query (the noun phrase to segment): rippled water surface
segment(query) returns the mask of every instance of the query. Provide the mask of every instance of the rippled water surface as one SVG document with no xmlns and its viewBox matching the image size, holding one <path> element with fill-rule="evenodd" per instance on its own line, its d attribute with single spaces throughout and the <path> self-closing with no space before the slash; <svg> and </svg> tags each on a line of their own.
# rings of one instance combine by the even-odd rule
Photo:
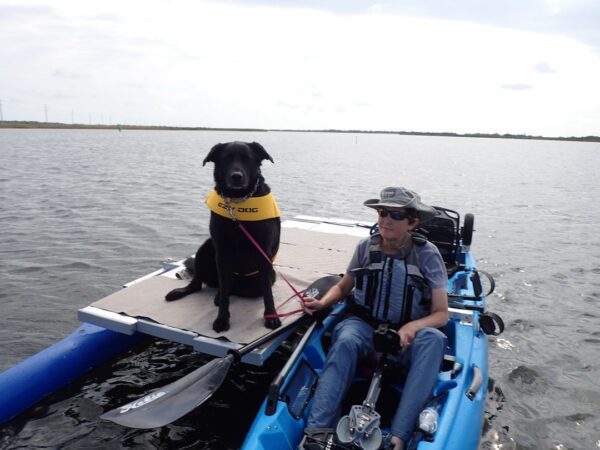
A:
<svg viewBox="0 0 600 450">
<path fill-rule="evenodd" d="M 278 200 L 284 218 L 304 214 L 373 220 L 373 212 L 360 205 L 386 185 L 404 185 L 421 193 L 424 201 L 475 215 L 474 253 L 481 268 L 495 275 L 497 288 L 487 305 L 504 318 L 508 329 L 499 338 L 490 338 L 490 384 L 482 448 L 600 448 L 600 234 L 597 229 L 600 222 L 600 145 L 592 143 L 383 135 L 270 132 L 266 133 L 57 130 L 0 130 L 0 371 L 68 335 L 77 325 L 76 310 L 118 289 L 122 284 L 156 269 L 161 261 L 170 257 L 178 259 L 193 252 L 207 234 L 208 214 L 201 201 L 212 186 L 212 165 L 202 166 L 202 160 L 214 143 L 234 140 L 254 140 L 263 144 L 276 161 L 264 163 L 263 172 Z M 183 447 L 215 449 L 238 448 L 269 380 L 268 371 L 282 362 L 275 356 L 267 367 L 235 372 L 209 404 L 169 426 L 154 430 L 131 430 L 98 420 L 100 413 L 178 377 L 205 361 L 185 347 L 148 339 L 121 358 L 96 371 L 0 429 L 0 448 L 58 448 Z"/>
</svg>

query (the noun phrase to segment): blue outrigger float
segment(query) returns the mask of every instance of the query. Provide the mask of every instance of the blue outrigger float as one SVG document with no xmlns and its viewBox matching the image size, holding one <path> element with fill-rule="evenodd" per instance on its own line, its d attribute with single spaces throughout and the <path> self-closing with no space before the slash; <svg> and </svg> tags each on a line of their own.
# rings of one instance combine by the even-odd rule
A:
<svg viewBox="0 0 600 450">
<path fill-rule="evenodd" d="M 296 449 L 300 443 L 313 394 L 326 354 L 330 332 L 342 316 L 345 305 L 339 304 L 330 315 L 318 320 L 299 315 L 287 317 L 280 329 L 267 333 L 262 324 L 262 302 L 232 301 L 232 329 L 225 340 L 209 328 L 215 311 L 205 307 L 215 293 L 207 289 L 165 307 L 164 293 L 184 282 L 186 268 L 183 261 L 164 264 L 161 269 L 126 285 L 124 289 L 78 311 L 79 319 L 84 323 L 67 338 L 0 374 L 0 425 L 19 415 L 48 395 L 129 348 L 145 334 L 192 346 L 195 350 L 218 357 L 171 385 L 157 390 L 136 401 L 103 415 L 105 419 L 137 428 L 151 428 L 169 423 L 201 404 L 216 391 L 228 373 L 229 366 L 238 362 L 261 365 L 280 344 L 291 336 L 299 336 L 287 362 L 273 381 L 242 446 L 246 450 Z M 461 228 L 459 215 L 453 211 L 437 207 L 440 215 L 418 231 L 440 248 L 449 273 L 450 320 L 443 330 L 448 337 L 449 347 L 430 405 L 438 419 L 433 428 L 415 430 L 412 447 L 422 449 L 477 449 L 483 422 L 488 377 L 487 334 L 498 334 L 504 328 L 499 317 L 485 311 L 485 298 L 494 289 L 492 277 L 485 293 L 470 248 L 473 229 L 473 215 L 467 214 Z M 369 234 L 370 224 L 344 220 L 299 216 L 282 224 L 282 243 L 276 266 L 300 289 L 315 287 L 314 280 L 331 282 L 335 275 L 343 272 L 358 239 Z M 392 357 L 385 356 L 372 374 L 362 374 L 356 378 L 356 392 L 364 396 L 365 386 L 369 387 L 366 398 L 360 399 L 332 432 L 314 438 L 314 442 L 322 441 L 323 448 L 362 448 L 372 450 L 386 447 L 386 425 L 389 417 L 376 411 L 387 398 L 397 400 L 402 390 L 402 375 L 387 376 Z M 274 288 L 275 298 L 289 298 L 289 288 L 278 280 Z M 245 317 L 244 325 L 235 323 L 235 317 Z M 387 393 L 378 402 L 379 392 Z M 298 306 L 287 305 L 287 311 Z"/>
</svg>

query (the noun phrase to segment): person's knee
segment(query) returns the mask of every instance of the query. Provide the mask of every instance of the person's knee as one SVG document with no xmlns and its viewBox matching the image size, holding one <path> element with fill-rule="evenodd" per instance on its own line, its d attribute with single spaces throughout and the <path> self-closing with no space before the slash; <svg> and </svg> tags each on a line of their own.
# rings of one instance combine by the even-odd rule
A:
<svg viewBox="0 0 600 450">
<path fill-rule="evenodd" d="M 438 348 L 443 352 L 446 346 L 447 338 L 444 333 L 437 329 L 433 328 L 423 328 L 417 331 L 413 345 L 422 346 L 426 346 L 432 348 Z"/>
<path fill-rule="evenodd" d="M 337 335 L 333 344 L 334 351 L 340 351 L 349 352 L 352 354 L 358 354 L 360 349 L 363 342 L 362 338 L 359 334 L 350 332 L 347 332 Z"/>
<path fill-rule="evenodd" d="M 369 352 L 372 348 L 372 331 L 362 324 L 348 321 L 348 323 L 342 322 L 334 332 L 333 341 L 333 347 L 337 349 L 341 349 L 354 352 L 359 356 L 363 356 Z"/>
</svg>

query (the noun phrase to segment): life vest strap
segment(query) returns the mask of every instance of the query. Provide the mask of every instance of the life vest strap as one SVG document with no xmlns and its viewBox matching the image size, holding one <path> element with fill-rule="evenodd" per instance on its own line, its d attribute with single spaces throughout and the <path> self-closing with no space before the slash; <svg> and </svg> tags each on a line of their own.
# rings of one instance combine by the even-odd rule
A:
<svg viewBox="0 0 600 450">
<path fill-rule="evenodd" d="M 348 297 L 347 302 L 348 306 L 346 310 L 347 314 L 356 316 L 370 325 L 375 328 L 382 324 L 388 324 L 388 326 L 397 330 L 403 325 L 399 323 L 395 323 L 385 320 L 377 319 L 370 313 L 369 309 L 357 303 L 353 297 Z"/>
</svg>

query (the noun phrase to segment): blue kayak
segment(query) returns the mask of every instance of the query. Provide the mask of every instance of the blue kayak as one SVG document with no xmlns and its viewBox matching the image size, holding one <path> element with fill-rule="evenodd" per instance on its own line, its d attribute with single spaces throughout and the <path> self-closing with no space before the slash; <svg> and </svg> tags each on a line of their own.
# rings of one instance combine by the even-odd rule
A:
<svg viewBox="0 0 600 450">
<path fill-rule="evenodd" d="M 458 227 L 459 217 L 456 212 L 439 208 L 440 216 L 433 225 L 428 225 L 428 238 L 438 246 L 446 263 L 449 274 L 448 288 L 450 309 L 450 320 L 442 331 L 447 335 L 449 348 L 431 400 L 427 406 L 436 420 L 434 425 L 416 429 L 409 448 L 428 449 L 477 449 L 483 424 L 488 378 L 488 355 L 487 334 L 497 334 L 502 331 L 503 325 L 499 317 L 485 311 L 485 296 L 490 294 L 494 287 L 493 278 L 477 270 L 470 248 L 473 226 L 473 216 L 468 214 L 462 227 Z M 281 373 L 275 378 L 242 446 L 244 450 L 296 449 L 301 441 L 316 384 L 325 360 L 328 340 L 333 329 L 343 316 L 344 305 L 339 305 L 321 324 L 309 329 Z M 371 429 L 361 433 L 358 420 L 348 424 L 348 415 L 338 423 L 337 429 L 325 430 L 311 440 L 314 448 L 360 448 L 371 449 L 386 448 L 389 436 L 389 418 L 382 415 L 378 430 Z M 402 393 L 402 377 L 398 376 L 396 381 L 390 381 L 392 392 L 396 392 L 395 403 Z M 353 389 L 364 391 L 365 376 L 361 374 L 350 389 L 349 397 L 353 395 Z M 482 274 L 487 280 L 485 294 L 483 290 Z M 358 409 L 364 414 L 366 401 Z M 373 390 L 373 381 L 369 393 Z"/>
</svg>

